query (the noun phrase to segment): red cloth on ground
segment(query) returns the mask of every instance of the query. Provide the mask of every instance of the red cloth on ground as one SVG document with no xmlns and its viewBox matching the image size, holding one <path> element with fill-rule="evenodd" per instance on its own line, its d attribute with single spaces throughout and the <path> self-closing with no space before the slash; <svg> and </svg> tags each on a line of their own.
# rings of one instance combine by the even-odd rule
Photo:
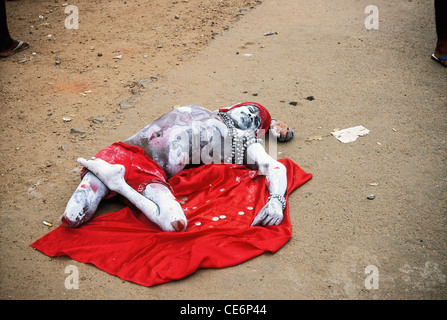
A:
<svg viewBox="0 0 447 320">
<path fill-rule="evenodd" d="M 72 229 L 60 226 L 30 245 L 51 257 L 66 255 L 77 261 L 94 264 L 101 269 L 124 280 L 131 281 L 147 287 L 183 278 L 193 273 L 199 268 L 221 268 L 235 265 L 255 257 L 265 252 L 276 252 L 289 240 L 292 234 L 288 204 L 284 212 L 284 219 L 279 226 L 250 226 L 256 214 L 265 204 L 269 195 L 265 185 L 265 177 L 243 166 L 227 164 L 210 164 L 185 170 L 168 180 L 177 199 L 185 202 L 182 206 L 188 220 L 188 228 L 183 232 L 163 232 L 142 214 L 127 207 L 121 210 L 96 217 L 80 227 Z M 280 159 L 287 169 L 288 186 L 285 198 L 295 189 L 310 179 L 312 175 L 303 171 L 299 166 L 289 159 Z M 217 221 L 212 218 L 224 216 Z"/>
</svg>

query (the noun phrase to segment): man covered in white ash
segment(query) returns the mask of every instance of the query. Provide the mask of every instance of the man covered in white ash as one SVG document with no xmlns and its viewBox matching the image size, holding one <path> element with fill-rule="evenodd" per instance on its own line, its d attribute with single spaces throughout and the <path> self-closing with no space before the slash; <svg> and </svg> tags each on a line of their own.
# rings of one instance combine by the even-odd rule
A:
<svg viewBox="0 0 447 320">
<path fill-rule="evenodd" d="M 82 180 L 69 201 L 61 220 L 66 227 L 77 227 L 93 217 L 101 200 L 119 194 L 127 200 L 164 231 L 184 231 L 187 226 L 187 219 L 180 205 L 176 200 L 169 185 L 166 180 L 188 167 L 209 163 L 229 163 L 242 164 L 266 176 L 266 186 L 270 194 L 268 201 L 253 220 L 252 225 L 277 225 L 281 223 L 286 202 L 284 197 L 287 187 L 286 169 L 284 165 L 275 160 L 265 151 L 260 137 L 268 131 L 275 136 L 278 141 L 288 141 L 293 137 L 294 131 L 284 123 L 271 118 L 270 114 L 262 105 L 251 102 L 245 102 L 214 111 L 197 106 L 186 106 L 174 109 L 153 122 L 134 135 L 123 142 L 115 143 L 101 151 L 89 161 L 80 157 L 77 161 L 83 165 Z"/>
</svg>

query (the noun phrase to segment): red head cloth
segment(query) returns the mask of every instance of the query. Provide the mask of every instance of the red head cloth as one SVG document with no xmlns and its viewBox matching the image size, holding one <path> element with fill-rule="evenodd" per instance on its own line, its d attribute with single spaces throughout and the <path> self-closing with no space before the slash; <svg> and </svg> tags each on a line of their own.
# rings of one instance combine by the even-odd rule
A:
<svg viewBox="0 0 447 320">
<path fill-rule="evenodd" d="M 251 105 L 257 107 L 259 111 L 259 113 L 261 120 L 261 125 L 256 133 L 257 136 L 261 136 L 265 134 L 269 129 L 271 121 L 271 117 L 270 114 L 266 108 L 261 105 L 257 103 L 251 102 L 243 102 L 230 107 L 224 108 L 219 109 L 219 112 L 227 112 L 232 109 L 235 108 L 243 106 L 247 106 Z"/>
</svg>

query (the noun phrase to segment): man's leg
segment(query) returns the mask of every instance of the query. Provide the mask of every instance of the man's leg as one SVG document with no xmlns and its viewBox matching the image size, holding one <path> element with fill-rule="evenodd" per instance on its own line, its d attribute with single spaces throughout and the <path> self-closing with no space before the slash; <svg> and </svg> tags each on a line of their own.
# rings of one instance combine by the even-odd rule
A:
<svg viewBox="0 0 447 320">
<path fill-rule="evenodd" d="M 159 219 L 164 225 L 173 227 L 175 231 L 184 231 L 187 225 L 186 221 L 187 221 L 183 211 L 180 205 L 176 200 L 174 196 L 169 189 L 169 188 L 162 184 L 158 183 L 152 183 L 147 185 L 142 194 L 145 197 L 149 199 L 155 203 L 158 207 Z"/>
<path fill-rule="evenodd" d="M 101 200 L 105 198 L 109 193 L 109 190 L 93 173 L 89 172 L 85 174 L 76 190 L 67 204 L 66 208 L 61 220 L 64 225 L 68 227 L 76 227 L 92 218 L 96 211 Z"/>
<path fill-rule="evenodd" d="M 434 53 L 435 57 L 439 58 L 443 58 L 447 57 L 447 1 L 443 0 L 435 0 L 435 15 L 436 23 L 437 43 L 436 48 Z M 447 61 L 444 60 L 440 62 L 447 66 Z"/>
<path fill-rule="evenodd" d="M 160 227 L 164 231 L 182 231 L 185 229 L 180 226 L 186 227 L 186 218 L 183 218 L 185 222 L 179 221 L 176 217 L 182 218 L 181 216 L 175 215 L 167 215 L 175 220 L 171 220 L 162 215 L 158 205 L 148 198 L 138 192 L 127 184 L 124 178 L 125 169 L 123 165 L 114 164 L 110 164 L 103 160 L 98 158 L 93 158 L 90 161 L 79 157 L 78 162 L 89 170 L 111 190 L 120 194 L 128 200 L 149 219 Z"/>
<path fill-rule="evenodd" d="M 6 8 L 4 0 L 0 0 L 0 57 L 7 57 L 14 52 L 17 52 L 28 48 L 29 44 L 28 43 L 15 40 L 10 36 L 9 30 L 7 24 Z"/>
</svg>

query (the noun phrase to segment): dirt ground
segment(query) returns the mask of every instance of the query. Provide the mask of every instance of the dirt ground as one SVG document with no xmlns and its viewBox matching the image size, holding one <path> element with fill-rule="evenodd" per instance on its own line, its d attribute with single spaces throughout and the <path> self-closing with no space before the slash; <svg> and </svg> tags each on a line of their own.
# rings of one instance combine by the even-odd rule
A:
<svg viewBox="0 0 447 320">
<path fill-rule="evenodd" d="M 386 1 L 236 0 L 210 0 L 60 1 L 20 0 L 6 3 L 10 33 L 14 38 L 30 42 L 31 48 L 0 61 L 1 192 L 0 217 L 0 299 L 411 299 L 447 299 L 446 169 L 447 70 L 429 59 L 436 41 L 433 2 L 411 0 Z M 79 181 L 78 157 L 89 157 L 113 142 L 123 140 L 177 105 L 196 104 L 212 110 L 242 101 L 254 101 L 265 105 L 274 117 L 284 120 L 296 130 L 294 140 L 278 146 L 278 158 L 289 157 L 315 178 L 294 192 L 289 199 L 293 238 L 276 254 L 266 254 L 234 267 L 216 270 L 203 269 L 184 279 L 149 288 L 126 282 L 91 265 L 82 264 L 65 257 L 51 258 L 31 248 L 30 244 L 60 224 L 59 218 Z M 333 130 L 362 125 L 371 133 L 345 145 L 330 134 Z M 367 30 L 365 7 L 369 4 L 376 5 L 379 15 L 379 29 Z M 75 265 L 79 271 L 79 289 L 66 289 L 65 283 L 67 265 Z M 66 29 L 66 4 L 79 8 L 79 29 Z M 101 206 L 100 213 L 116 209 L 121 205 L 112 201 Z"/>
</svg>

